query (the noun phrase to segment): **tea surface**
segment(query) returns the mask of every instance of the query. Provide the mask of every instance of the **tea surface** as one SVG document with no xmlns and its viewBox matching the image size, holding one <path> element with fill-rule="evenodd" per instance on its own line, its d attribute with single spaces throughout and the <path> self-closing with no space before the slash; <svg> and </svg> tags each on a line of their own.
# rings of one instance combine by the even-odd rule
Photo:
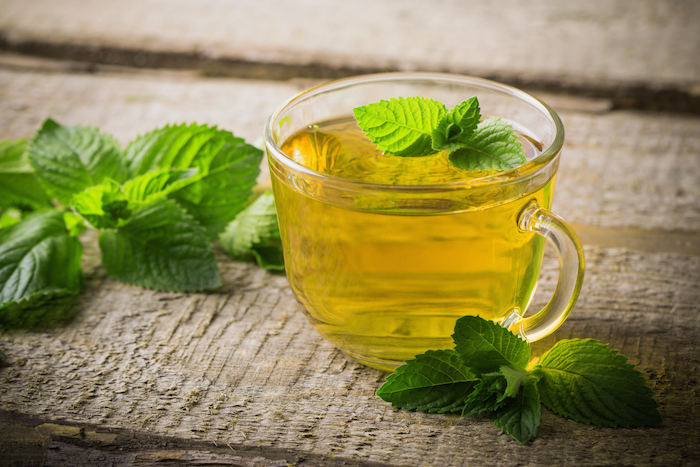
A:
<svg viewBox="0 0 700 467">
<path fill-rule="evenodd" d="M 425 157 L 398 157 L 391 154 L 386 154 L 376 148 L 357 125 L 353 115 L 312 125 L 287 139 L 281 147 L 284 153 L 300 164 L 316 171 L 343 178 L 377 184 L 398 185 L 420 185 L 441 184 L 482 177 L 496 171 L 467 171 L 453 166 L 448 159 L 449 151 L 443 151 Z M 541 145 L 520 133 L 516 132 L 525 151 L 525 157 L 529 161 L 541 154 Z"/>
</svg>

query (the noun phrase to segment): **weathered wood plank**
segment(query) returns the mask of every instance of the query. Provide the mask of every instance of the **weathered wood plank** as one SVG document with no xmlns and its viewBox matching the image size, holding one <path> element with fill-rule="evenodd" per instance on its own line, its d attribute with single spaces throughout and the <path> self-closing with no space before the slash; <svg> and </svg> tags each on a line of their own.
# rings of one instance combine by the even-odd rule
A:
<svg viewBox="0 0 700 467">
<path fill-rule="evenodd" d="M 105 278 L 97 266 L 90 274 L 77 319 L 65 327 L 45 332 L 4 333 L 1 345 L 10 356 L 7 367 L 1 368 L 0 408 L 68 422 L 79 422 L 242 447 L 272 448 L 395 464 L 466 465 L 488 459 L 495 465 L 575 462 L 579 465 L 653 464 L 677 465 L 700 457 L 698 378 L 700 351 L 697 346 L 700 258 L 663 254 L 644 254 L 624 250 L 587 248 L 589 271 L 582 297 L 571 317 L 558 332 L 534 346 L 537 354 L 564 337 L 591 337 L 611 344 L 649 376 L 666 423 L 662 429 L 614 429 L 590 427 L 561 419 L 545 411 L 538 439 L 530 446 L 520 446 L 485 419 L 410 413 L 393 409 L 373 395 L 385 375 L 347 359 L 318 336 L 297 309 L 285 279 L 246 264 L 222 260 L 226 290 L 221 293 L 174 295 L 125 286 Z M 549 269 L 543 274 L 543 292 L 552 289 L 556 275 Z"/>
<path fill-rule="evenodd" d="M 442 0 L 427 4 L 419 0 L 360 0 L 338 3 L 312 1 L 291 3 L 277 0 L 196 1 L 128 0 L 104 4 L 85 0 L 33 0 L 6 0 L 0 3 L 0 32 L 13 41 L 36 41 L 52 44 L 87 44 L 96 51 L 103 46 L 148 51 L 161 51 L 286 64 L 318 64 L 362 69 L 435 70 L 482 75 L 580 82 L 622 82 L 682 86 L 696 85 L 700 75 L 700 64 L 695 59 L 700 41 L 697 25 L 700 13 L 697 2 L 640 0 L 631 4 L 623 0 L 599 0 L 587 2 L 540 0 L 525 3 L 509 0 L 487 2 Z M 144 65 L 146 56 L 134 55 L 134 66 Z"/>
<path fill-rule="evenodd" d="M 252 141 L 261 136 L 265 120 L 274 109 L 292 95 L 303 90 L 302 86 L 286 83 L 191 78 L 188 74 L 141 74 L 101 75 L 58 73 L 22 73 L 0 70 L 0 94 L 3 104 L 0 114 L 0 139 L 30 137 L 48 115 L 62 123 L 94 126 L 112 134 L 124 143 L 159 126 L 174 122 L 198 122 L 218 125 Z"/>
<path fill-rule="evenodd" d="M 700 154 L 700 120 L 666 115 L 616 112 L 593 116 L 566 112 L 562 116 L 566 130 L 566 140 L 554 206 L 572 222 L 607 227 L 637 227 L 645 229 L 685 230 L 700 231 Z"/>
<path fill-rule="evenodd" d="M 228 444 L 219 445 L 210 442 L 155 435 L 128 429 L 107 428 L 89 424 L 51 423 L 39 418 L 11 412 L 0 411 L 0 459 L 6 467 L 42 467 L 87 465 L 97 467 L 140 466 L 176 466 L 189 465 L 263 467 L 286 467 L 290 465 L 319 466 L 370 466 L 374 464 L 306 453 L 301 455 L 284 449 L 232 446 Z"/>
</svg>

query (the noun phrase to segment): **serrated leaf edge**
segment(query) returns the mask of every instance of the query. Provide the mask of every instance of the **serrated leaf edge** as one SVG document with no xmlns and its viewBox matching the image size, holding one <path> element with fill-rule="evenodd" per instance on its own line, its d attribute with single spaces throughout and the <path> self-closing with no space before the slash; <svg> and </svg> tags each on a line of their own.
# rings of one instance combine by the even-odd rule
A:
<svg viewBox="0 0 700 467">
<path fill-rule="evenodd" d="M 654 391 L 645 384 L 646 380 L 633 364 L 627 363 L 629 358 L 619 354 L 618 350 L 609 348 L 609 344 L 605 344 L 593 339 L 571 339 L 557 342 L 540 360 L 540 364 L 534 367 L 532 373 L 542 379 L 546 378 L 546 371 L 556 371 L 573 375 L 578 378 L 587 379 L 594 389 L 603 389 L 599 385 L 583 375 L 578 373 L 568 372 L 561 369 L 542 366 L 542 361 L 547 361 L 546 356 L 560 345 L 566 345 L 570 343 L 583 344 L 596 344 L 599 349 L 610 352 L 607 358 L 616 358 L 620 360 L 620 365 L 606 365 L 596 364 L 597 367 L 604 367 L 614 370 L 619 370 L 623 369 L 638 380 L 638 389 L 645 394 L 655 406 L 657 412 L 648 418 L 658 418 L 659 424 L 663 423 L 658 410 L 658 404 L 653 398 Z M 625 427 L 658 426 L 654 424 L 636 424 L 627 420 L 620 422 L 603 418 L 599 412 L 594 414 L 600 420 L 596 420 L 589 416 L 588 420 L 578 418 L 574 415 L 572 410 L 564 408 L 560 400 L 556 405 L 547 403 L 550 397 L 541 397 L 542 403 L 550 410 L 560 416 L 588 425 L 616 427 L 620 426 Z M 607 395 L 621 404 L 632 409 L 624 400 L 606 391 Z M 619 410 L 605 406 L 606 411 L 620 418 Z M 567 395 L 580 403 L 583 398 Z M 560 387 L 556 387 L 559 393 L 566 390 Z M 638 409 L 633 410 L 641 413 Z"/>
<path fill-rule="evenodd" d="M 176 206 L 187 220 L 191 222 L 193 228 L 199 231 L 208 244 L 208 251 L 216 262 L 213 245 L 206 235 L 206 229 L 185 209 L 174 200 L 165 198 L 152 203 L 167 203 Z M 216 271 L 216 283 L 210 287 L 196 288 L 188 288 L 182 289 L 170 288 L 148 287 L 137 282 L 117 280 L 122 283 L 130 285 L 134 285 L 146 288 L 150 290 L 173 292 L 197 292 L 205 290 L 214 290 L 222 285 L 220 273 L 217 264 Z M 125 231 L 121 231 L 121 234 L 126 236 L 130 239 L 136 240 L 136 242 L 145 247 L 147 243 L 142 241 L 137 237 L 130 235 Z M 104 229 L 108 231 L 120 232 L 120 228 L 115 229 Z M 168 255 L 166 250 L 160 250 L 162 254 Z M 121 227 L 128 225 L 128 222 Z M 145 208 L 152 205 L 144 206 Z"/>
</svg>

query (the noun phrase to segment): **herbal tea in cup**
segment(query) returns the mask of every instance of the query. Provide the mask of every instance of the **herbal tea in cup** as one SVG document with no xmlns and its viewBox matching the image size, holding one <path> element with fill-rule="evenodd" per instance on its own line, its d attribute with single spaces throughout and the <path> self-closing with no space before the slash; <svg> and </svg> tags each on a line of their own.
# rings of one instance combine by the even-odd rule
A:
<svg viewBox="0 0 700 467">
<path fill-rule="evenodd" d="M 345 79 L 315 87 L 291 99 L 269 118 L 264 134 L 283 245 L 286 271 L 293 291 L 312 325 L 329 341 L 351 357 L 367 365 L 390 370 L 428 349 L 451 348 L 455 320 L 466 315 L 476 315 L 499 323 L 531 341 L 552 333 L 565 319 L 577 299 L 583 276 L 583 254 L 577 238 L 561 219 L 549 212 L 564 133 L 560 119 L 548 106 L 522 91 L 483 79 L 435 73 L 389 73 Z M 560 256 L 560 278 L 552 299 L 542 311 L 525 314 L 536 287 L 546 237 Z"/>
</svg>

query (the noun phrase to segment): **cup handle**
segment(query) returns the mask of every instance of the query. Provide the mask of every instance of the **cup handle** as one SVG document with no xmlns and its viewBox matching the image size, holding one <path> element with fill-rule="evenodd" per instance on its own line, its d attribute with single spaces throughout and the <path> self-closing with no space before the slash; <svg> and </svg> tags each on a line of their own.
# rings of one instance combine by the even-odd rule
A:
<svg viewBox="0 0 700 467">
<path fill-rule="evenodd" d="M 551 299 L 543 309 L 535 315 L 517 320 L 507 328 L 529 341 L 534 341 L 542 338 L 551 333 L 563 323 L 576 302 L 582 285 L 584 274 L 584 257 L 581 245 L 573 230 L 558 216 L 539 206 L 534 199 L 522 210 L 517 224 L 521 230 L 535 233 L 542 236 L 554 247 L 559 259 L 559 276 L 556 288 Z"/>
</svg>

